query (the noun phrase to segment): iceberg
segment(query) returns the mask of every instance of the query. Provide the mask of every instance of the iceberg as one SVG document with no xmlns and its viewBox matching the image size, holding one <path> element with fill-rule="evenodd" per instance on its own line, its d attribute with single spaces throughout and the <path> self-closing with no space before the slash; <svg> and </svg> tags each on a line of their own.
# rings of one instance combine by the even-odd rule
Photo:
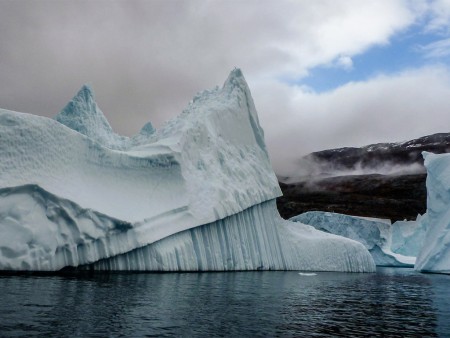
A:
<svg viewBox="0 0 450 338">
<path fill-rule="evenodd" d="M 290 221 L 303 223 L 313 226 L 319 230 L 349 238 L 362 243 L 369 251 L 373 257 L 377 266 L 409 267 L 413 267 L 422 243 L 425 231 L 425 226 L 421 221 L 420 215 L 417 221 L 399 221 L 392 224 L 383 220 L 373 219 L 328 212 L 316 211 L 312 211 L 301 214 L 290 219 Z"/>
<path fill-rule="evenodd" d="M 426 224 L 426 232 L 422 247 L 416 261 L 415 268 L 418 271 L 450 274 L 450 173 L 450 154 L 435 154 L 424 152 L 425 166 L 427 170 L 427 178 L 426 182 L 427 190 L 427 211 L 422 222 Z"/>
<path fill-rule="evenodd" d="M 78 93 L 54 119 L 0 109 L 0 270 L 55 271 L 70 267 L 82 269 L 168 271 L 278 270 L 312 270 L 370 272 L 375 268 L 372 257 L 361 243 L 315 230 L 309 226 L 297 226 L 280 218 L 274 202 L 281 192 L 272 168 L 264 141 L 264 136 L 248 86 L 240 70 L 234 69 L 222 87 L 198 93 L 180 115 L 157 130 L 148 122 L 136 136 L 126 137 L 115 133 L 95 101 L 92 89 L 84 85 Z"/>
<path fill-rule="evenodd" d="M 415 221 L 398 221 L 391 225 L 391 250 L 396 253 L 401 255 L 417 257 L 422 247 L 427 229 L 426 214 L 422 215 L 419 214 Z"/>
</svg>

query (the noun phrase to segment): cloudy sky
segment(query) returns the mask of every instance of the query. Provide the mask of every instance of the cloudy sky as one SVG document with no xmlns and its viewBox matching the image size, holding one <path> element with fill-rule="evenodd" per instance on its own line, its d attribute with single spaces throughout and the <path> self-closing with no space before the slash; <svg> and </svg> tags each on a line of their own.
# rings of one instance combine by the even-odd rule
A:
<svg viewBox="0 0 450 338">
<path fill-rule="evenodd" d="M 127 135 L 135 134 L 149 120 L 157 127 L 180 112 L 197 92 L 223 83 L 234 66 L 242 69 L 252 91 L 275 170 L 280 175 L 291 174 L 298 158 L 312 151 L 344 146 L 359 146 L 376 142 L 405 140 L 433 133 L 450 131 L 450 0 L 307 0 L 285 1 L 280 0 L 210 1 L 205 0 L 93 1 L 0 0 L 0 108 L 54 117 L 85 82 L 94 86 L 97 101 L 116 132 Z"/>
</svg>

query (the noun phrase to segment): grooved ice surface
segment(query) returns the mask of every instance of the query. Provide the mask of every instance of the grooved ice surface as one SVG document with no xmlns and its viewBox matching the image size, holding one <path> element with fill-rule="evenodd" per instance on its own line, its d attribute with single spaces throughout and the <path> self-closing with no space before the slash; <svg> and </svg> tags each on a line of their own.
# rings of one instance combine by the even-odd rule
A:
<svg viewBox="0 0 450 338">
<path fill-rule="evenodd" d="M 181 236 L 190 229 L 209 224 L 219 224 L 220 220 L 239 219 L 239 229 L 232 236 L 239 236 L 240 231 L 249 232 L 258 227 L 290 225 L 280 221 L 274 207 L 265 207 L 261 203 L 273 200 L 281 194 L 276 177 L 271 167 L 264 141 L 264 137 L 249 89 L 240 71 L 236 69 L 230 75 L 222 88 L 200 93 L 179 116 L 156 131 L 147 123 L 138 135 L 130 138 L 115 134 L 95 102 L 90 87 L 84 86 L 68 105 L 53 119 L 0 109 L 0 270 L 57 270 L 67 266 L 79 266 L 129 252 L 156 242 L 169 250 L 171 246 L 163 246 L 164 241 L 173 241 L 172 235 Z M 330 247 L 337 238 L 325 237 L 309 228 L 291 232 L 291 237 L 298 239 L 298 247 L 281 256 L 261 249 L 260 254 L 275 262 L 281 257 L 291 259 L 288 253 L 295 252 L 309 262 L 297 266 L 311 270 L 326 269 L 353 271 L 373 271 L 373 264 L 365 248 L 343 238 L 338 239 L 339 255 Z M 248 216 L 251 208 L 264 209 L 271 215 L 267 224 L 264 218 Z M 241 244 L 228 252 L 249 251 L 251 245 L 236 237 L 233 243 Z M 219 237 L 215 242 L 199 244 L 198 250 L 207 250 L 206 245 L 217 247 L 225 245 Z M 314 243 L 320 243 L 321 251 L 316 245 L 312 255 L 301 247 L 308 248 L 309 239 Z M 280 243 L 274 246 L 291 246 L 292 240 L 284 244 L 284 230 L 280 231 Z M 358 263 L 344 264 L 338 260 L 348 260 L 350 251 Z M 202 269 L 216 269 L 216 265 L 202 264 Z M 283 268 L 288 265 L 269 264 L 264 266 Z M 188 261 L 195 257 L 185 256 Z"/>
<path fill-rule="evenodd" d="M 315 227 L 316 229 L 342 236 L 355 240 L 363 244 L 373 256 L 376 265 L 381 266 L 404 266 L 413 267 L 415 260 L 423 239 L 423 226 L 418 222 L 398 222 L 391 224 L 379 220 L 369 219 L 341 214 L 335 213 L 316 211 L 311 211 L 294 217 L 289 220 L 304 223 Z"/>
<path fill-rule="evenodd" d="M 438 155 L 424 152 L 425 164 L 427 171 L 427 211 L 423 220 L 427 226 L 427 232 L 420 252 L 417 258 L 415 269 L 420 271 L 427 272 L 445 273 L 450 274 L 450 154 L 440 154 Z"/>
<path fill-rule="evenodd" d="M 309 270 L 332 271 L 351 271 L 355 272 L 374 271 L 373 260 L 360 243 L 319 231 L 308 225 L 298 224 L 283 220 L 277 212 L 275 199 L 254 206 L 233 216 L 175 234 L 142 248 L 98 262 L 83 268 L 98 270 L 169 271 L 204 271 L 251 270 Z"/>
</svg>

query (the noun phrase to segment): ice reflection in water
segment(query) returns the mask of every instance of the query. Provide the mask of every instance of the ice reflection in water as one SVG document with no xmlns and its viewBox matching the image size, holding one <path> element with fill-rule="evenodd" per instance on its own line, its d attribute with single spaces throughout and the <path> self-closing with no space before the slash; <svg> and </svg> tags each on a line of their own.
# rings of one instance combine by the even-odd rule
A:
<svg viewBox="0 0 450 338">
<path fill-rule="evenodd" d="M 236 336 L 423 336 L 450 336 L 450 293 L 449 288 L 450 276 L 418 274 L 409 269 L 380 269 L 376 274 L 322 273 L 313 276 L 301 275 L 297 272 L 265 272 L 154 274 L 97 274 L 90 276 L 62 277 L 54 276 L 0 276 L 0 336 L 28 335 L 77 336 L 209 336 L 213 335 Z"/>
</svg>

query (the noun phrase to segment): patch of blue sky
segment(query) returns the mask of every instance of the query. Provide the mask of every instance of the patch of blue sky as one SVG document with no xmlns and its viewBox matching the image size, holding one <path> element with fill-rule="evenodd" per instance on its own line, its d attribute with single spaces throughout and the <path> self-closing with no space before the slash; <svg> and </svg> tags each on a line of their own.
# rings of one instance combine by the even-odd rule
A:
<svg viewBox="0 0 450 338">
<path fill-rule="evenodd" d="M 392 37 L 388 44 L 375 46 L 367 50 L 363 53 L 351 57 L 352 63 L 351 67 L 343 67 L 336 59 L 331 65 L 322 65 L 309 70 L 308 75 L 296 81 L 288 81 L 292 85 L 296 85 L 305 86 L 318 93 L 330 91 L 347 83 L 365 81 L 378 75 L 384 74 L 388 75 L 398 73 L 405 70 L 420 68 L 433 63 L 445 63 L 450 66 L 450 59 L 448 55 L 441 58 L 433 58 L 427 57 L 425 46 L 429 46 L 435 42 L 442 40 L 443 36 L 435 34 L 423 32 L 423 27 L 415 25 L 409 29 Z"/>
</svg>

